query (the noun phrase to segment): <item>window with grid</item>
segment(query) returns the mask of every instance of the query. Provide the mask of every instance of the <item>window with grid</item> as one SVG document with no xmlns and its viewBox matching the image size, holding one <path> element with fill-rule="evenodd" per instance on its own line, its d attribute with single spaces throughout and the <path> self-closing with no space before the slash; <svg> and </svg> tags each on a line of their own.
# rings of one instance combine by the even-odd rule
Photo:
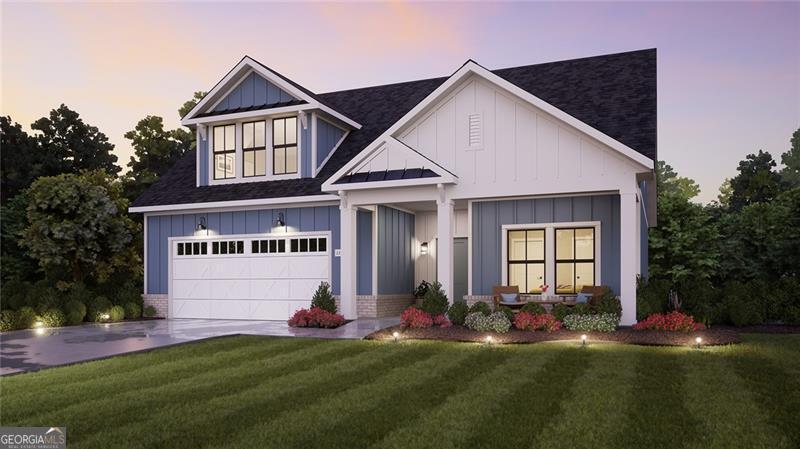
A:
<svg viewBox="0 0 800 449">
<path fill-rule="evenodd" d="M 242 129 L 243 139 L 242 143 L 243 155 L 243 177 L 266 176 L 266 155 L 265 134 L 266 130 L 264 121 L 242 123 Z"/>
<path fill-rule="evenodd" d="M 584 286 L 594 285 L 595 273 L 595 228 L 574 228 L 570 229 L 555 229 L 556 251 L 556 286 L 555 293 L 560 294 L 574 294 L 580 292 Z"/>
<path fill-rule="evenodd" d="M 235 140 L 235 125 L 214 126 L 213 139 L 214 171 L 214 179 L 227 179 L 236 177 L 235 170 L 236 147 Z"/>
<path fill-rule="evenodd" d="M 515 285 L 519 287 L 520 292 L 541 293 L 541 287 L 545 282 L 545 230 L 540 228 L 535 230 L 510 230 L 507 235 L 508 251 L 507 281 L 510 286 Z"/>
<path fill-rule="evenodd" d="M 273 174 L 277 175 L 297 173 L 297 161 L 298 157 L 297 138 L 297 117 L 287 117 L 273 120 Z"/>
</svg>

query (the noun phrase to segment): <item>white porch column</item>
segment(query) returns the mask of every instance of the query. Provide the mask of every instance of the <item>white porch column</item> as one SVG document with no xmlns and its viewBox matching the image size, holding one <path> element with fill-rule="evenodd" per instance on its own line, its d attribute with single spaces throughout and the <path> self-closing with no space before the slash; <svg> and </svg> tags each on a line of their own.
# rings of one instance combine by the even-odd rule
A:
<svg viewBox="0 0 800 449">
<path fill-rule="evenodd" d="M 341 244 L 340 259 L 340 302 L 342 315 L 347 319 L 357 319 L 356 293 L 356 219 L 357 209 L 351 206 L 345 192 L 340 192 L 340 240 Z"/>
<path fill-rule="evenodd" d="M 638 210 L 637 197 L 635 193 L 620 193 L 620 290 L 619 294 L 622 307 L 621 325 L 631 325 L 636 323 L 636 285 L 640 262 L 637 250 L 639 233 L 636 227 Z"/>
<path fill-rule="evenodd" d="M 437 203 L 437 245 L 436 249 L 437 279 L 441 284 L 443 290 L 452 304 L 454 300 L 453 295 L 453 284 L 454 280 L 453 271 L 453 247 L 454 205 L 452 200 L 446 197 L 444 186 L 439 185 L 439 197 Z"/>
</svg>

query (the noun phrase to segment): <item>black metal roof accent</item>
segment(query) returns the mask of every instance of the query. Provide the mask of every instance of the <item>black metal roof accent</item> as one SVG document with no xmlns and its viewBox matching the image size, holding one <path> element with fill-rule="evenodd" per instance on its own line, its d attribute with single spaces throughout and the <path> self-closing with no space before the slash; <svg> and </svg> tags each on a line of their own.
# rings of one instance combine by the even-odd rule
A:
<svg viewBox="0 0 800 449">
<path fill-rule="evenodd" d="M 384 181 L 401 180 L 427 178 L 441 177 L 430 169 L 422 168 L 412 168 L 410 169 L 399 169 L 371 172 L 361 172 L 343 176 L 333 184 L 342 184 Z"/>
<path fill-rule="evenodd" d="M 294 106 L 303 104 L 307 104 L 307 102 L 303 100 L 291 100 L 289 101 L 276 103 L 265 105 L 261 105 L 229 109 L 217 111 L 212 111 L 196 115 L 195 118 L 199 118 L 213 116 L 243 112 L 262 110 L 268 110 L 283 107 Z"/>
</svg>

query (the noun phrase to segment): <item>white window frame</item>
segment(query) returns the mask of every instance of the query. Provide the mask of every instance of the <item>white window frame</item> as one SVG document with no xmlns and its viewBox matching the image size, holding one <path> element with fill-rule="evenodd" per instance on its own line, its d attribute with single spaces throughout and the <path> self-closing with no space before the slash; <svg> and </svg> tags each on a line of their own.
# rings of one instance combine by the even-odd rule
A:
<svg viewBox="0 0 800 449">
<path fill-rule="evenodd" d="M 556 271 L 555 236 L 555 229 L 570 228 L 594 228 L 595 257 L 594 262 L 594 285 L 602 285 L 601 232 L 601 221 L 585 221 L 583 222 L 561 222 L 541 223 L 509 224 L 501 226 L 501 261 L 502 265 L 501 272 L 501 285 L 508 285 L 508 231 L 521 230 L 545 230 L 545 283 L 550 286 L 547 293 L 550 296 L 575 296 L 575 294 L 555 294 Z"/>
</svg>

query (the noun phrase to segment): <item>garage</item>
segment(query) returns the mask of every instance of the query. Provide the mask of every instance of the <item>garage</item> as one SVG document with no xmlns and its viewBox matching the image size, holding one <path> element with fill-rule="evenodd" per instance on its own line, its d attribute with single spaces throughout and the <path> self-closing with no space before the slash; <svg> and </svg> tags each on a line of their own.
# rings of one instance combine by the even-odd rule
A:
<svg viewBox="0 0 800 449">
<path fill-rule="evenodd" d="M 325 233 L 307 234 L 252 235 L 170 239 L 169 286 L 169 317 L 174 318 L 244 319 L 260 320 L 285 320 L 299 308 L 308 308 L 314 292 L 321 282 L 331 282 L 330 235 Z"/>
</svg>

